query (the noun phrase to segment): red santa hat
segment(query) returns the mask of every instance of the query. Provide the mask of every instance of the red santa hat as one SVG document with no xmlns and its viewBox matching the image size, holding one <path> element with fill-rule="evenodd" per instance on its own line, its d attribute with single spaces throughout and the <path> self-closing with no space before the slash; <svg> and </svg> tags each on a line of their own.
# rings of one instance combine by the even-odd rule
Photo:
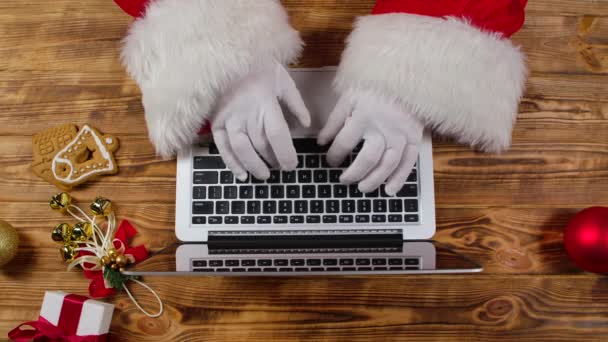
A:
<svg viewBox="0 0 608 342">
<path fill-rule="evenodd" d="M 524 56 L 508 38 L 523 26 L 526 0 L 378 0 L 372 15 L 359 18 L 350 37 L 339 68 L 335 84 L 338 91 L 359 90 L 372 91 L 394 100 L 439 132 L 456 137 L 459 141 L 490 151 L 501 151 L 508 147 L 527 73 Z M 128 13 L 138 18 L 132 26 L 126 39 L 122 57 L 128 71 L 141 87 L 150 137 L 160 155 L 168 156 L 195 140 L 199 129 L 209 116 L 219 96 L 231 82 L 245 75 L 257 63 L 273 59 L 285 64 L 293 62 L 301 52 L 302 42 L 298 33 L 289 25 L 287 15 L 278 0 L 114 0 Z"/>
<path fill-rule="evenodd" d="M 527 74 L 524 54 L 508 39 L 524 24 L 526 0 L 378 0 L 372 15 L 359 18 L 350 37 L 339 68 L 336 84 L 339 91 L 363 89 L 370 90 L 391 98 L 439 132 L 453 136 L 461 142 L 489 151 L 501 151 L 510 146 L 513 125 L 515 121 Z"/>
</svg>

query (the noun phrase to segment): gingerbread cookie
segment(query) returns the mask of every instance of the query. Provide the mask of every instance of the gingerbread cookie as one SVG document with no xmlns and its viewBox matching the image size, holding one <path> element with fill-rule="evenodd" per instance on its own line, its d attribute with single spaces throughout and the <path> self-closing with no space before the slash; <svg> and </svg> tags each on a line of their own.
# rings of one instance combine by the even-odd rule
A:
<svg viewBox="0 0 608 342">
<path fill-rule="evenodd" d="M 118 149 L 119 145 L 118 139 L 110 135 L 103 135 L 97 130 L 87 125 L 83 126 L 79 132 L 76 125 L 68 124 L 49 129 L 33 137 L 33 151 L 34 159 L 32 165 L 34 173 L 63 190 L 69 190 L 97 176 L 117 173 L 118 169 L 113 153 Z"/>
</svg>

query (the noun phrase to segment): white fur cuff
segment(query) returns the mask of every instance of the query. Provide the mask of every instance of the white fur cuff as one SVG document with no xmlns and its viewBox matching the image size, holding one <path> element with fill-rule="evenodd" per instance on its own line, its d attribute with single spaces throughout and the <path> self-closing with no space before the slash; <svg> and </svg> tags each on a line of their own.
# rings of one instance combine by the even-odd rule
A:
<svg viewBox="0 0 608 342">
<path fill-rule="evenodd" d="M 298 33 L 289 24 L 287 14 L 278 0 L 151 0 L 144 17 L 134 22 L 125 40 L 122 57 L 128 72 L 140 84 L 150 137 L 160 155 L 169 156 L 195 140 L 198 131 L 213 109 L 218 98 L 232 82 L 244 77 L 254 65 L 276 61 L 283 64 L 293 63 L 300 53 L 303 44 Z"/>
<path fill-rule="evenodd" d="M 446 19 L 406 14 L 387 14 L 362 17 L 358 21 L 345 50 L 336 81 L 337 91 L 356 90 L 375 91 L 400 103 L 406 111 L 413 112 L 423 121 L 441 133 L 453 136 L 461 142 L 489 151 L 500 151 L 510 147 L 512 130 L 515 121 L 527 74 L 524 55 L 510 41 L 492 33 L 484 32 L 459 19 L 453 18 Z"/>
</svg>

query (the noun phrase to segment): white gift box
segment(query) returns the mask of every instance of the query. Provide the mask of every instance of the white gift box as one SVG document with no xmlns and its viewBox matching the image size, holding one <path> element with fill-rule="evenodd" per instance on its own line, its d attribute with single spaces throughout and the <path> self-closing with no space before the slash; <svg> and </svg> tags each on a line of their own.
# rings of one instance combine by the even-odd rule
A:
<svg viewBox="0 0 608 342">
<path fill-rule="evenodd" d="M 93 336 L 108 334 L 113 314 L 114 305 L 90 299 L 83 300 L 77 328 L 76 335 L 81 336 L 95 335 Z M 64 308 L 64 299 L 69 294 L 59 291 L 47 291 L 43 301 L 40 316 L 48 321 L 55 326 L 59 326 L 60 319 L 62 315 L 67 315 L 62 311 L 67 309 L 67 304 Z M 73 311 L 70 316 L 74 316 Z"/>
</svg>

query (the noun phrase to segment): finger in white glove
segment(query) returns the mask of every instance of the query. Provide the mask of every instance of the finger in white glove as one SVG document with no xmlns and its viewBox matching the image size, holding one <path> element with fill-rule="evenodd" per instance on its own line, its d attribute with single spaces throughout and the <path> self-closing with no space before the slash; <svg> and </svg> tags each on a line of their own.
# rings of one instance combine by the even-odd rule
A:
<svg viewBox="0 0 608 342">
<path fill-rule="evenodd" d="M 309 112 L 294 82 L 283 65 L 276 63 L 255 68 L 246 78 L 237 82 L 223 96 L 216 111 L 212 116 L 211 122 L 213 135 L 219 150 L 226 164 L 240 180 L 245 180 L 249 171 L 256 179 L 265 180 L 271 175 L 267 163 L 273 167 L 278 167 L 284 170 L 292 170 L 296 168 L 298 163 L 297 156 L 288 125 L 278 101 L 283 100 L 292 113 L 304 127 L 310 126 L 311 120 Z"/>
<path fill-rule="evenodd" d="M 318 137 L 319 144 L 324 145 L 334 140 L 327 154 L 327 160 L 330 165 L 335 166 L 341 164 L 344 160 L 363 139 L 365 141 L 361 150 L 349 168 L 345 170 L 340 179 L 341 183 L 350 184 L 359 182 L 359 190 L 364 193 L 371 192 L 386 182 L 385 191 L 391 196 L 396 194 L 402 187 L 410 173 L 417 159 L 424 128 L 423 124 L 413 115 L 404 111 L 399 105 L 378 94 L 360 91 L 354 92 L 350 91 L 343 94 Z"/>
</svg>

